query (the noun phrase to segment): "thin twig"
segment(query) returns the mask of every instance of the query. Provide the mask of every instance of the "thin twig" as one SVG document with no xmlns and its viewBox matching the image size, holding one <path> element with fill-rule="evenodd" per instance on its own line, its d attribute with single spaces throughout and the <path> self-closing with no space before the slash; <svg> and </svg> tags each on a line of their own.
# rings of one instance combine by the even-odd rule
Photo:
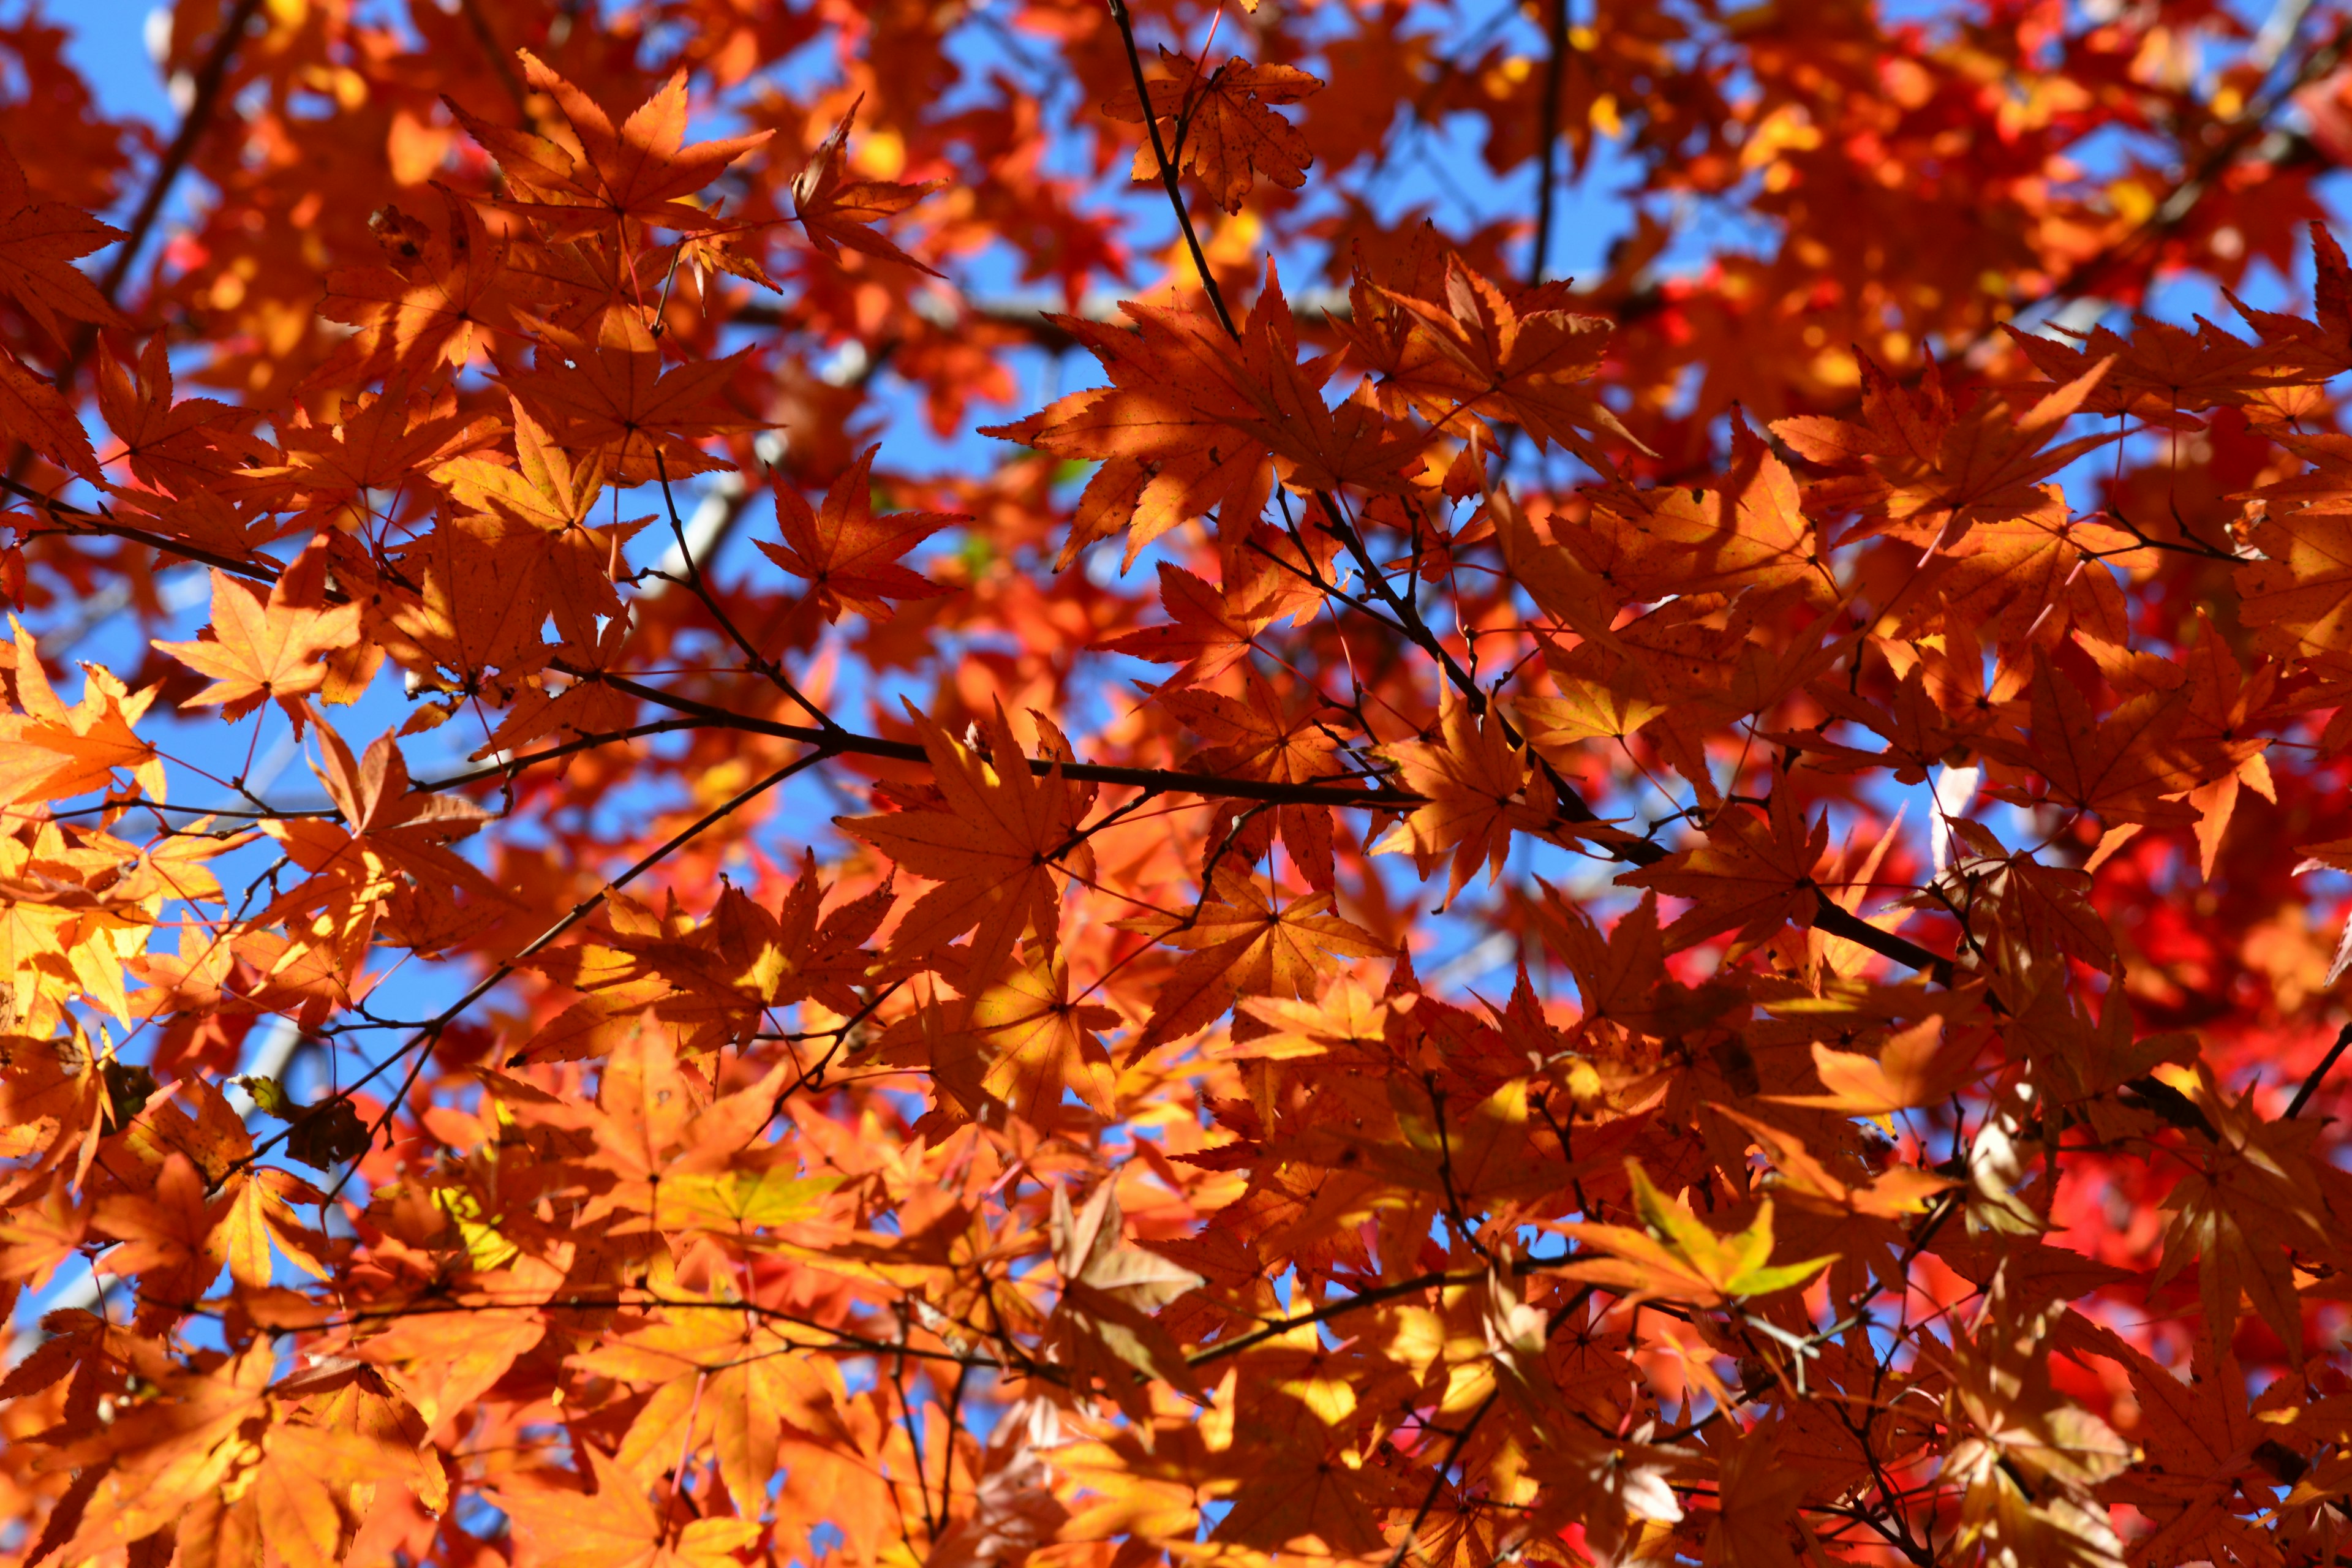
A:
<svg viewBox="0 0 2352 1568">
<path fill-rule="evenodd" d="M 516 972 L 525 963 L 583 921 L 616 892 L 721 820 L 831 753 L 820 747 L 767 773 L 697 819 L 578 904 L 539 936 L 491 971 L 394 1052 L 322 1101 L 346 1100 L 405 1057 L 436 1041 L 470 1006 Z M 254 1163 L 291 1134 L 292 1123 L 226 1167 L 208 1190 L 215 1192 L 229 1174 Z M 400 1091 L 387 1098 L 385 1108 L 370 1131 L 372 1142 L 396 1112 L 425 1059 L 419 1054 Z M 328 1193 L 330 1202 L 341 1190 L 356 1169 L 356 1160 Z"/>
<path fill-rule="evenodd" d="M 2294 1120 L 2306 1108 L 2328 1074 L 2348 1048 L 2352 1048 L 2352 1024 L 2347 1024 L 2340 1031 L 2333 1046 L 2306 1078 L 2284 1111 L 2284 1120 Z"/>
</svg>

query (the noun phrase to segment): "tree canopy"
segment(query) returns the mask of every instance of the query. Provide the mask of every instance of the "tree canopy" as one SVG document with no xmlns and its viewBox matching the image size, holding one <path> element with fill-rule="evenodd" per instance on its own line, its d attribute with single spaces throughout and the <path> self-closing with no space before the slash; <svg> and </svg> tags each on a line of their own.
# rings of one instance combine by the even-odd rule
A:
<svg viewBox="0 0 2352 1568">
<path fill-rule="evenodd" d="M 2294 1565 L 2352 1561 L 2352 1147 L 2344 1131 L 2352 872 L 2352 276 L 2333 220 L 2352 154 L 2352 6 L 2163 0 L 178 0 L 149 28 L 172 119 L 110 110 L 74 5 L 0 18 L 0 1568 L 1488 1568 L 1492 1564 Z"/>
</svg>

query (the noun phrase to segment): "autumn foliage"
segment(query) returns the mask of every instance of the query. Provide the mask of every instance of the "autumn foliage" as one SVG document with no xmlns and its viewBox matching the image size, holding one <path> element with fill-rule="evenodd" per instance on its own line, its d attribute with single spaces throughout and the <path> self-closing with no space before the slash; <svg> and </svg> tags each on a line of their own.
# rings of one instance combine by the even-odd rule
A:
<svg viewBox="0 0 2352 1568">
<path fill-rule="evenodd" d="M 1256 1568 L 1297 1564 L 2322 1564 L 2352 1555 L 2352 1065 L 2343 1068 L 2352 874 L 2352 274 L 2327 206 L 2352 156 L 2352 8 L 2315 4 L 1615 0 L 177 0 L 158 36 L 175 123 L 109 119 L 64 50 L 73 5 L 0 19 L 0 1565 L 120 1568 Z"/>
</svg>

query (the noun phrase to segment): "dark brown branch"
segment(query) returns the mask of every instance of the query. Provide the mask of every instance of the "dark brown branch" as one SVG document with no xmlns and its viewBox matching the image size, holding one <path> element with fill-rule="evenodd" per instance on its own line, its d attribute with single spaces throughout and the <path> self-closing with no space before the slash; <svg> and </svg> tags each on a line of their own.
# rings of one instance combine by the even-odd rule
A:
<svg viewBox="0 0 2352 1568">
<path fill-rule="evenodd" d="M 1555 163 L 1559 131 L 1560 108 L 1566 57 L 1570 45 L 1567 15 L 1568 0 L 1549 0 L 1547 68 L 1540 105 L 1538 210 L 1528 273 L 1529 287 L 1540 286 L 1547 271 L 1555 210 L 1557 180 Z"/>
<path fill-rule="evenodd" d="M 0 475 L 0 489 L 38 506 L 57 527 L 49 531 L 64 534 L 104 534 L 122 538 L 264 584 L 275 584 L 279 574 L 274 565 L 243 562 L 117 521 L 108 514 L 88 511 L 58 500 L 8 475 Z"/>
<path fill-rule="evenodd" d="M 1207 298 L 1227 334 L 1238 342 L 1239 331 L 1223 299 L 1221 289 L 1209 266 L 1180 188 L 1178 168 L 1170 156 L 1160 129 L 1138 47 L 1131 17 L 1123 0 L 1108 0 L 1109 9 L 1120 33 L 1145 125 L 1163 186 Z"/>
<path fill-rule="evenodd" d="M 1402 1568 L 1434 1506 L 1436 1499 L 1446 1484 L 1446 1477 L 1500 1395 L 1499 1382 L 1470 1414 L 1454 1436 L 1433 1471 L 1428 1489 L 1387 1563 L 1387 1568 Z"/>
<path fill-rule="evenodd" d="M 1207 1365 L 1242 1352 L 1260 1343 L 1287 1334 L 1301 1326 L 1327 1321 L 1366 1307 L 1420 1291 L 1452 1285 L 1471 1284 L 1486 1278 L 1486 1270 L 1469 1273 L 1430 1272 L 1388 1285 L 1370 1288 L 1315 1310 L 1271 1321 L 1246 1333 L 1192 1352 L 1187 1358 L 1188 1365 Z"/>
<path fill-rule="evenodd" d="M 2339 1033 L 2332 1047 L 2306 1078 L 2284 1111 L 2284 1119 L 2291 1120 L 2300 1115 L 2311 1101 L 2328 1074 L 2348 1048 L 2352 1048 L 2352 1024 L 2347 1024 Z"/>
</svg>

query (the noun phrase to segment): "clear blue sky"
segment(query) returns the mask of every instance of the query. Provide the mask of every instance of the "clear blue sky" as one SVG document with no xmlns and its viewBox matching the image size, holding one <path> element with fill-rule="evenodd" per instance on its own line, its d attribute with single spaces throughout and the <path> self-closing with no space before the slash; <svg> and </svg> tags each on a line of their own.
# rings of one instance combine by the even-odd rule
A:
<svg viewBox="0 0 2352 1568">
<path fill-rule="evenodd" d="M 53 20 L 65 24 L 75 36 L 68 53 L 99 96 L 104 110 L 115 116 L 135 115 L 164 124 L 175 119 L 145 40 L 149 16 L 159 8 L 150 0 L 71 0 L 60 5 L 54 2 L 38 7 Z"/>
</svg>

